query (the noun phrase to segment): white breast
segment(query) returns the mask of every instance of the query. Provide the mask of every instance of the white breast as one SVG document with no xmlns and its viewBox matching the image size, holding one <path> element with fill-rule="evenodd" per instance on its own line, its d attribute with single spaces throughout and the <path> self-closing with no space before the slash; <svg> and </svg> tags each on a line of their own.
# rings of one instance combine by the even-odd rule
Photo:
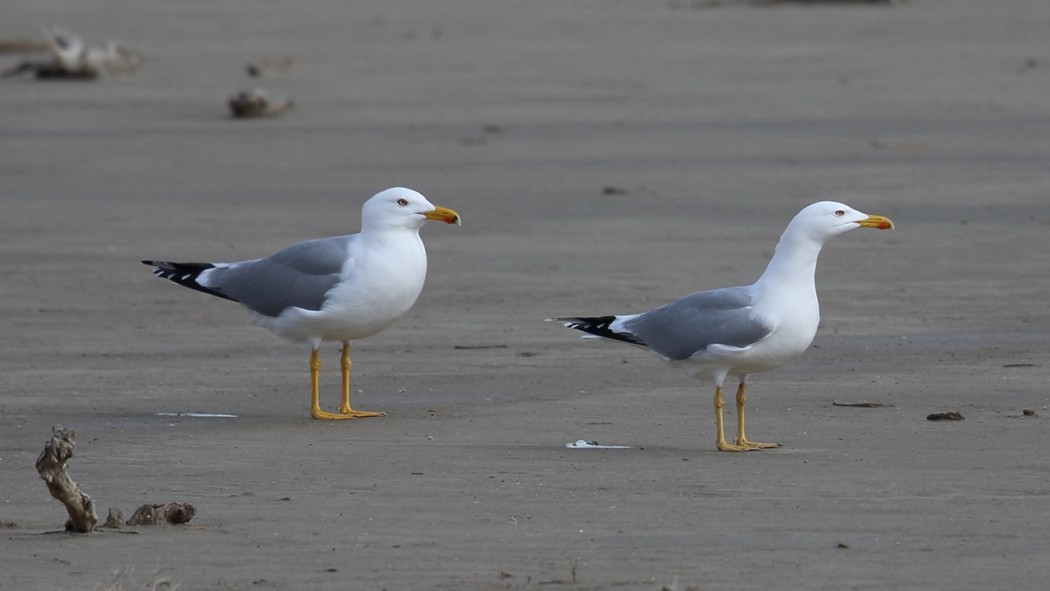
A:
<svg viewBox="0 0 1050 591">
<path fill-rule="evenodd" d="M 389 241 L 365 247 L 348 261 L 342 273 L 343 280 L 329 291 L 320 311 L 290 308 L 267 324 L 280 336 L 298 340 L 317 341 L 321 340 L 350 341 L 368 337 L 385 329 L 409 310 L 420 294 L 425 281 L 427 266 L 425 249 L 417 234 L 410 234 L 403 240 Z"/>
</svg>

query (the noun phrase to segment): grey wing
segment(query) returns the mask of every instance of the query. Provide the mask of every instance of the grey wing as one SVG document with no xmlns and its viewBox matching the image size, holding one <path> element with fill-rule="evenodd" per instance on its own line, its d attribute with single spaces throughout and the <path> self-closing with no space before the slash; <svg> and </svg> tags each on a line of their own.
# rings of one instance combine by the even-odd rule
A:
<svg viewBox="0 0 1050 591">
<path fill-rule="evenodd" d="M 716 344 L 743 347 L 753 344 L 771 333 L 773 327 L 752 315 L 753 296 L 747 287 L 733 287 L 695 293 L 625 321 L 622 327 L 644 341 L 651 350 L 665 358 L 672 360 L 683 360 Z"/>
<path fill-rule="evenodd" d="M 198 282 L 244 304 L 253 311 L 266 316 L 276 316 L 289 307 L 297 307 L 310 310 L 320 310 L 327 294 L 339 281 L 341 271 L 350 256 L 351 247 L 356 235 L 352 235 L 307 241 L 293 245 L 265 258 L 217 266 L 203 273 Z"/>
</svg>

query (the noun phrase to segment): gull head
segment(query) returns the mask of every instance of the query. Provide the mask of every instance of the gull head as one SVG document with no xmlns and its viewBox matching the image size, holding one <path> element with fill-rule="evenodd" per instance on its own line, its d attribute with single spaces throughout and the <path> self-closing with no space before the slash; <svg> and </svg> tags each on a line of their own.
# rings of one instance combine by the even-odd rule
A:
<svg viewBox="0 0 1050 591">
<path fill-rule="evenodd" d="M 407 188 L 397 187 L 382 191 L 368 200 L 362 208 L 362 228 L 381 230 L 386 229 L 408 229 L 417 230 L 429 220 L 436 220 L 451 224 L 460 224 L 460 216 L 453 210 L 437 206 L 428 201 L 421 193 Z"/>
<path fill-rule="evenodd" d="M 888 218 L 877 215 L 871 215 L 860 212 L 845 204 L 832 201 L 822 201 L 810 205 L 801 210 L 789 224 L 789 229 L 802 233 L 822 243 L 832 237 L 850 230 L 862 227 L 874 228 L 882 230 L 894 228 L 893 222 Z"/>
</svg>

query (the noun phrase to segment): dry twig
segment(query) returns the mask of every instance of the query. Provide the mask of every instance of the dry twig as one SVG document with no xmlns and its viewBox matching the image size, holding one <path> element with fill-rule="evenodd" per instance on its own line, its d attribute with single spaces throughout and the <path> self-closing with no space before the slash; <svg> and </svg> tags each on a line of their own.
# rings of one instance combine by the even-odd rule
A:
<svg viewBox="0 0 1050 591">
<path fill-rule="evenodd" d="M 75 431 L 64 429 L 58 424 L 52 427 L 52 435 L 36 463 L 36 467 L 41 477 L 45 482 L 52 496 L 64 504 L 69 515 L 69 520 L 66 524 L 66 530 L 84 533 L 92 531 L 98 521 L 93 502 L 89 496 L 81 491 L 76 483 L 67 474 L 67 460 L 72 457 L 76 448 Z"/>
<path fill-rule="evenodd" d="M 257 89 L 247 91 L 241 91 L 229 98 L 228 105 L 234 117 L 239 118 L 270 118 L 280 116 L 295 106 L 294 100 L 288 99 L 279 104 L 272 104 L 264 91 Z"/>
</svg>

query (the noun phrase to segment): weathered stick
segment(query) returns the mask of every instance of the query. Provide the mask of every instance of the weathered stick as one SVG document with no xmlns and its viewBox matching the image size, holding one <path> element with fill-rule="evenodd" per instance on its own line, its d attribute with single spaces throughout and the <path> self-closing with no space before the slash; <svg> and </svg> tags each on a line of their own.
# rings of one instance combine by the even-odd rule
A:
<svg viewBox="0 0 1050 591">
<path fill-rule="evenodd" d="M 157 525 L 163 523 L 178 525 L 188 523 L 195 515 L 196 510 L 194 506 L 188 503 L 171 502 L 167 504 L 147 504 L 139 507 L 127 521 L 126 525 Z"/>
<path fill-rule="evenodd" d="M 91 498 L 80 490 L 78 486 L 67 474 L 67 460 L 73 456 L 76 446 L 74 431 L 63 429 L 59 424 L 52 427 L 52 435 L 36 463 L 36 467 L 41 477 L 45 482 L 52 496 L 64 504 L 69 515 L 69 520 L 66 524 L 66 530 L 84 533 L 92 531 L 97 523 L 97 516 Z"/>
<path fill-rule="evenodd" d="M 229 98 L 228 104 L 234 117 L 239 118 L 255 118 L 278 117 L 295 106 L 294 100 L 288 99 L 280 104 L 271 104 L 265 92 L 259 89 L 254 89 L 250 91 L 241 91 Z"/>
</svg>

